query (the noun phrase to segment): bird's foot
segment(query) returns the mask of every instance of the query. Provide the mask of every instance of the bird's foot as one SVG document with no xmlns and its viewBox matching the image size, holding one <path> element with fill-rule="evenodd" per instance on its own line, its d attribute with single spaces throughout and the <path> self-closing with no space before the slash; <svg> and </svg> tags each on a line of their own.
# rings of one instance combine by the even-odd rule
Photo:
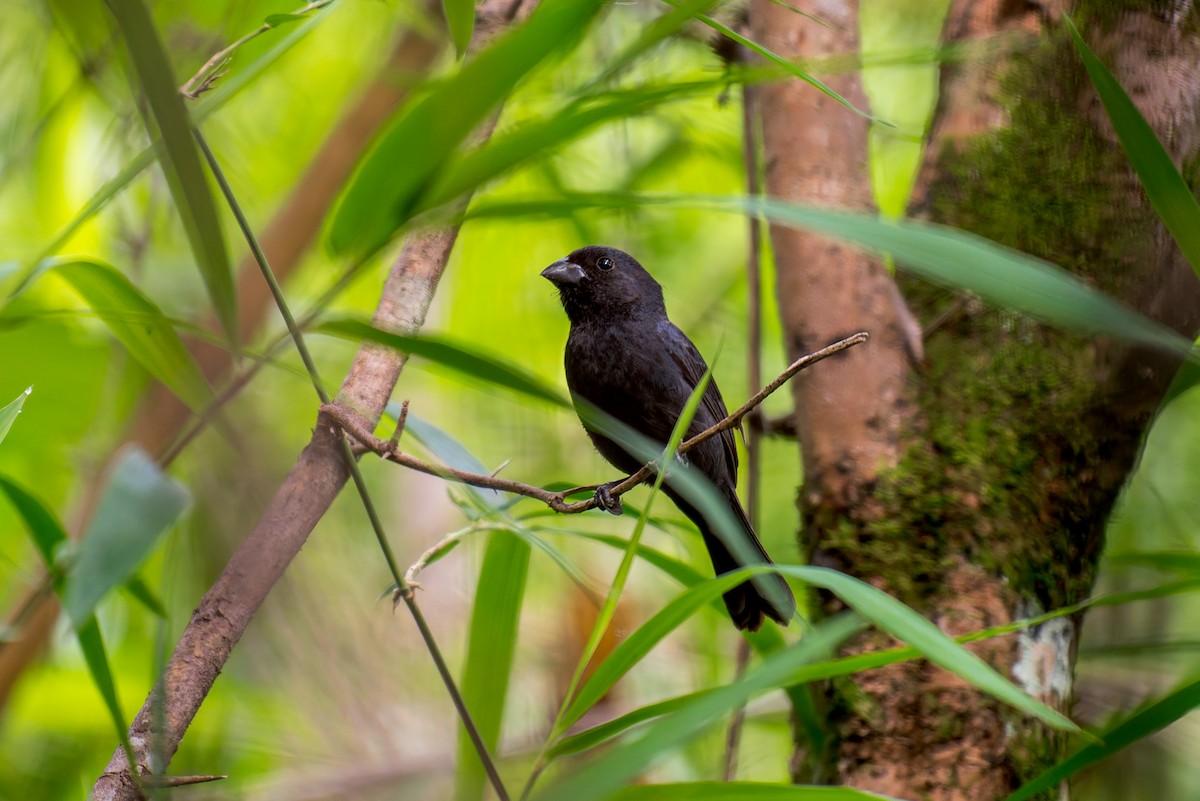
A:
<svg viewBox="0 0 1200 801">
<path fill-rule="evenodd" d="M 616 516 L 622 515 L 624 511 L 619 498 L 612 495 L 611 490 L 622 481 L 613 481 L 608 483 L 600 485 L 595 491 L 594 496 L 598 507 Z"/>
</svg>

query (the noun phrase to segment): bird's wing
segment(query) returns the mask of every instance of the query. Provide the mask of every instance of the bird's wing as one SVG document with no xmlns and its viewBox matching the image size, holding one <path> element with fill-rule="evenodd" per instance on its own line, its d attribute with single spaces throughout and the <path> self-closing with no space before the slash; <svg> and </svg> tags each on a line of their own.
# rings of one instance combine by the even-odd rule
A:
<svg viewBox="0 0 1200 801">
<path fill-rule="evenodd" d="M 677 365 L 692 390 L 698 385 L 708 367 L 698 350 L 686 335 L 669 321 L 664 321 L 659 328 L 671 359 Z M 726 418 L 728 412 L 714 377 L 709 382 L 702 397 L 700 407 L 693 421 L 691 436 Z M 735 437 L 732 429 L 727 429 L 718 435 L 723 446 L 730 479 L 736 483 L 738 461 Z"/>
</svg>

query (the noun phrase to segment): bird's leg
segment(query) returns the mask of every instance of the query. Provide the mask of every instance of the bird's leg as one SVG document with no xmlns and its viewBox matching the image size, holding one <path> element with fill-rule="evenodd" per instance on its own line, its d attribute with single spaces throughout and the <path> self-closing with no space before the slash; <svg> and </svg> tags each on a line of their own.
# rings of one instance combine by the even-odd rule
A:
<svg viewBox="0 0 1200 801">
<path fill-rule="evenodd" d="M 599 485 L 596 489 L 594 495 L 598 507 L 616 516 L 622 515 L 624 511 L 619 498 L 612 495 L 611 490 L 625 480 L 621 479 Z"/>
</svg>

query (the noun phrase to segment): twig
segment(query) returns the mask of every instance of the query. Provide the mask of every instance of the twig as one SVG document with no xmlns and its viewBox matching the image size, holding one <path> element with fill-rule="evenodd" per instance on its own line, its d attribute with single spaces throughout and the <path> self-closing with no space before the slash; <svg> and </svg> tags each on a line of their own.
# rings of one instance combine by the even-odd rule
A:
<svg viewBox="0 0 1200 801">
<path fill-rule="evenodd" d="M 196 99 L 204 92 L 210 89 L 215 81 L 227 73 L 221 69 L 229 63 L 235 50 L 260 35 L 279 26 L 265 21 L 260 27 L 236 40 L 228 46 L 214 54 L 178 91 L 189 99 Z M 296 11 L 286 15 L 289 23 L 292 17 L 301 16 L 329 5 L 334 0 L 313 0 Z"/>
<path fill-rule="evenodd" d="M 573 503 L 566 500 L 570 496 L 594 489 L 600 485 L 586 485 L 559 492 L 550 491 L 538 486 L 494 476 L 463 471 L 444 465 L 432 464 L 399 450 L 390 443 L 373 435 L 347 407 L 335 403 L 322 406 L 321 411 L 348 435 L 379 456 L 414 470 L 455 482 L 526 496 L 543 502 L 553 511 L 566 514 L 580 513 L 598 506 L 595 497 Z M 803 369 L 834 354 L 866 341 L 868 336 L 867 332 L 859 332 L 818 351 L 797 359 L 782 373 L 724 419 L 684 442 L 677 450 L 682 455 L 710 438 L 735 427 L 770 395 Z M 610 489 L 614 499 L 650 478 L 654 473 L 653 465 L 648 464 Z"/>
</svg>

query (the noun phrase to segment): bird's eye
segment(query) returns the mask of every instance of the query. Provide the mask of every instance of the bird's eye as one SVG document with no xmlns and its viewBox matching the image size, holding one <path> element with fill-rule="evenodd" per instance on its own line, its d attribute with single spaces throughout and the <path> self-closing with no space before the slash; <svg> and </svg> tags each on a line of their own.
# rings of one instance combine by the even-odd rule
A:
<svg viewBox="0 0 1200 801">
<path fill-rule="evenodd" d="M 605 271 L 609 271 L 613 269 L 614 263 L 612 259 L 607 257 L 603 257 L 598 260 L 597 264 L 600 270 Z"/>
</svg>

